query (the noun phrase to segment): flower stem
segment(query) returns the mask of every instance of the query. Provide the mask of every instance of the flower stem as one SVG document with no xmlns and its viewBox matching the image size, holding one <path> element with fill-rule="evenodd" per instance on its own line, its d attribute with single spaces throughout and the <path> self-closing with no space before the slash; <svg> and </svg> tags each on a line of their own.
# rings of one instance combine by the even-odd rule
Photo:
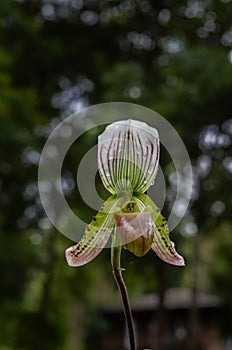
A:
<svg viewBox="0 0 232 350">
<path fill-rule="evenodd" d="M 117 245 L 117 233 L 115 228 L 115 230 L 114 239 L 111 250 L 111 261 L 113 269 L 113 274 L 121 294 L 122 303 L 123 303 L 124 312 L 126 320 L 128 332 L 130 345 L 130 350 L 136 350 L 135 334 L 134 332 L 133 321 L 129 300 L 127 290 L 122 274 L 122 269 L 120 265 L 121 257 L 121 246 Z"/>
</svg>

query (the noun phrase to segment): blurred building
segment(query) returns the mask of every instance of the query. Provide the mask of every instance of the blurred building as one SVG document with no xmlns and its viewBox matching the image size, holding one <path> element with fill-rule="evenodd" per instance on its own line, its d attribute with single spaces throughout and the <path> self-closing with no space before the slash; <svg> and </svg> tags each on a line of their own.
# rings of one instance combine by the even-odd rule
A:
<svg viewBox="0 0 232 350">
<path fill-rule="evenodd" d="M 159 295 L 153 294 L 146 295 L 132 301 L 131 305 L 134 319 L 137 342 L 137 346 L 139 350 L 143 349 L 160 350 L 160 346 L 156 340 L 162 336 L 163 342 L 162 349 L 189 350 L 189 340 L 190 336 L 189 327 L 189 322 L 192 303 L 192 293 L 190 289 L 182 288 L 170 289 L 166 292 L 163 305 L 163 309 L 160 308 Z M 223 309 L 221 300 L 216 296 L 201 292 L 197 296 L 196 304 L 198 312 L 198 320 L 196 334 L 196 341 L 198 349 L 207 350 L 225 350 L 229 349 L 226 345 L 221 333 L 220 326 L 223 315 Z M 102 350 L 116 350 L 129 349 L 123 310 L 121 305 L 111 305 L 101 310 L 100 318 L 104 321 L 105 326 L 100 338 L 99 348 Z"/>
</svg>

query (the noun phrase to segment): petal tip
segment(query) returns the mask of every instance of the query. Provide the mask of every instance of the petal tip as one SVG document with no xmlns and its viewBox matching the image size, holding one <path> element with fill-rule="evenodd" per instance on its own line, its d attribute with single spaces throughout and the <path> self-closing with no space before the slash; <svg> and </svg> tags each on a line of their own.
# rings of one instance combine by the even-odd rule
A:
<svg viewBox="0 0 232 350">
<path fill-rule="evenodd" d="M 65 252 L 66 262 L 67 260 L 68 265 L 73 267 L 78 266 L 77 261 L 77 257 L 75 255 L 75 246 L 70 246 L 72 247 L 67 248 Z"/>
<path fill-rule="evenodd" d="M 181 267 L 186 265 L 185 262 L 184 258 L 183 257 L 179 255 L 177 262 L 176 260 L 175 263 L 172 263 L 177 266 L 181 266 Z"/>
<path fill-rule="evenodd" d="M 174 247 L 173 241 L 172 243 L 171 241 L 173 248 L 173 255 L 170 259 L 170 257 L 166 260 L 165 261 L 173 265 L 183 267 L 181 266 L 185 266 L 185 261 L 183 257 L 177 253 Z"/>
</svg>

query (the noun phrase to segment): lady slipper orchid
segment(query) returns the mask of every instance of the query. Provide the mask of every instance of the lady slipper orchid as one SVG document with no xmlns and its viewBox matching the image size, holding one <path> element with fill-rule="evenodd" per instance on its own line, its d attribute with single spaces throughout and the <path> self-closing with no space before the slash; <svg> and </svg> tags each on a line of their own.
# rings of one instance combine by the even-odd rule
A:
<svg viewBox="0 0 232 350">
<path fill-rule="evenodd" d="M 163 261 L 175 265 L 184 266 L 184 259 L 175 250 L 174 243 L 170 241 L 168 227 L 166 221 L 155 204 L 145 193 L 154 182 L 158 170 L 159 158 L 159 138 L 157 130 L 149 126 L 143 122 L 132 120 L 114 122 L 106 127 L 105 131 L 98 137 L 98 167 L 103 186 L 112 194 L 105 202 L 102 208 L 86 228 L 84 235 L 80 242 L 66 250 L 66 257 L 67 261 L 70 266 L 81 266 L 93 260 L 101 251 L 106 245 L 110 238 L 113 227 L 118 238 L 112 240 L 112 245 L 118 245 L 140 257 L 144 255 L 152 248 L 155 252 Z"/>
</svg>

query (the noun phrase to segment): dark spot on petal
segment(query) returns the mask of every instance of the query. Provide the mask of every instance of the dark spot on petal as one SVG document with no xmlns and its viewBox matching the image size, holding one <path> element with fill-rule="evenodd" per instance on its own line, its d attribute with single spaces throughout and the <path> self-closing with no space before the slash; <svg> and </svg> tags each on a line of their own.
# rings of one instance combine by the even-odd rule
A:
<svg viewBox="0 0 232 350">
<path fill-rule="evenodd" d="M 154 147 L 152 141 L 151 143 L 151 154 L 155 153 L 154 152 Z"/>
</svg>

